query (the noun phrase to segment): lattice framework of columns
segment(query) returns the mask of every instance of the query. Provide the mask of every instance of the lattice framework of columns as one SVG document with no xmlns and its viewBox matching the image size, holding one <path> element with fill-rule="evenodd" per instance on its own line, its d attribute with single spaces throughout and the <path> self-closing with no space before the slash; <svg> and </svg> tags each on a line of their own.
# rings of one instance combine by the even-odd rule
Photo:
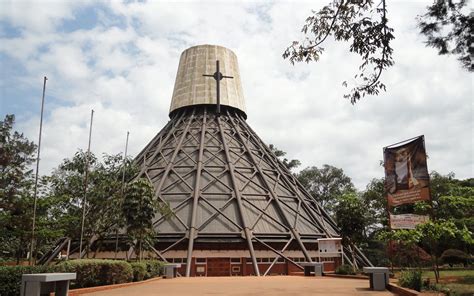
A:
<svg viewBox="0 0 474 296">
<path fill-rule="evenodd" d="M 174 113 L 170 121 L 164 128 L 137 157 L 136 162 L 142 168 L 139 177 L 146 177 L 155 187 L 155 197 L 160 201 L 168 203 L 172 210 L 171 218 L 158 217 L 154 224 L 158 235 L 158 240 L 169 238 L 176 240 L 164 249 L 155 251 L 161 256 L 178 244 L 184 241 L 188 243 L 186 275 L 190 275 L 191 261 L 194 242 L 200 239 L 211 241 L 221 241 L 227 238 L 239 238 L 246 241 L 255 273 L 260 274 L 254 252 L 254 244 L 263 245 L 277 255 L 267 273 L 280 257 L 298 265 L 283 254 L 290 243 L 296 242 L 307 261 L 312 261 L 305 244 L 315 241 L 319 238 L 338 237 L 337 228 L 334 222 L 324 209 L 306 192 L 294 176 L 269 149 L 248 125 L 242 111 L 232 108 L 225 108 L 223 114 L 216 116 L 215 106 L 209 105 L 182 109 Z M 285 241 L 285 246 L 281 249 L 275 249 L 271 243 L 275 241 Z M 363 262 L 368 260 L 357 250 L 358 259 Z"/>
</svg>

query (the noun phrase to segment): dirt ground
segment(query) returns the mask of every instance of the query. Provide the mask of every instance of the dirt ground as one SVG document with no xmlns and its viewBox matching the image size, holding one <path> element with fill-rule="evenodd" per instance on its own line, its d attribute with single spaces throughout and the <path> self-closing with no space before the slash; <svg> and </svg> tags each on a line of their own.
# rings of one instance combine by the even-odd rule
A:
<svg viewBox="0 0 474 296">
<path fill-rule="evenodd" d="M 269 277 L 203 277 L 167 279 L 163 279 L 133 286 L 91 293 L 86 295 L 97 296 L 148 295 L 164 295 L 168 296 L 187 295 L 245 295 L 262 296 L 321 295 L 394 295 L 387 291 L 375 292 L 368 289 L 368 280 L 332 278 L 328 277 L 276 276 Z"/>
</svg>

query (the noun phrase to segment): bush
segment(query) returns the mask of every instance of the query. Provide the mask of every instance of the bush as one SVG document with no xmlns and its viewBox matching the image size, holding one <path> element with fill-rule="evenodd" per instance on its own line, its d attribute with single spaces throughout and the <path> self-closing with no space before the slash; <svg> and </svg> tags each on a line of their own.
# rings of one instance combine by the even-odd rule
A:
<svg viewBox="0 0 474 296">
<path fill-rule="evenodd" d="M 146 260 L 148 261 L 143 261 L 146 265 L 147 272 L 148 274 L 146 278 L 150 278 L 162 276 L 164 272 L 164 262 L 156 260 Z"/>
<path fill-rule="evenodd" d="M 441 259 L 443 263 L 448 264 L 451 266 L 455 264 L 463 264 L 463 266 L 469 265 L 471 261 L 472 263 L 472 258 L 466 253 L 460 250 L 454 249 L 446 249 L 442 254 L 440 258 Z"/>
<path fill-rule="evenodd" d="M 16 262 L 16 258 L 2 257 L 0 259 L 0 266 L 7 266 L 12 265 L 10 264 Z"/>
<path fill-rule="evenodd" d="M 403 271 L 400 273 L 399 284 L 403 287 L 419 291 L 421 290 L 422 282 L 422 272 L 417 270 L 405 270 L 407 271 Z"/>
<path fill-rule="evenodd" d="M 337 267 L 335 272 L 336 274 L 347 275 L 354 275 L 356 274 L 352 266 L 347 264 L 344 264 Z"/>
<path fill-rule="evenodd" d="M 146 263 L 142 262 L 132 262 L 131 265 L 133 273 L 133 281 L 141 281 L 145 279 L 150 278 L 149 274 L 147 270 L 147 266 Z"/>
<path fill-rule="evenodd" d="M 429 284 L 428 286 L 424 286 L 423 288 L 431 292 L 439 292 L 443 295 L 448 296 L 457 296 L 461 295 L 459 294 L 455 291 L 447 287 L 442 284 Z M 465 294 L 460 294 L 462 295 L 464 295 Z"/>
<path fill-rule="evenodd" d="M 83 259 L 79 260 L 70 260 L 62 262 L 55 266 L 0 266 L 0 296 L 15 296 L 20 294 L 21 279 L 22 274 L 37 273 L 68 272 L 77 273 L 77 279 L 71 282 L 71 288 L 79 288 L 124 283 L 132 281 L 137 281 L 162 275 L 163 271 L 163 262 L 154 260 L 147 261 L 131 264 L 125 261 L 92 259 Z"/>
<path fill-rule="evenodd" d="M 114 284 L 125 283 L 133 280 L 133 274 L 131 265 L 127 262 L 123 261 L 92 259 L 83 259 L 79 260 L 72 260 L 63 262 L 58 265 L 56 269 L 59 272 L 77 272 L 77 279 L 71 283 L 71 288 L 80 288 Z"/>
<path fill-rule="evenodd" d="M 54 268 L 49 266 L 0 266 L 0 296 L 15 296 L 20 294 L 20 290 L 22 274 L 54 272 Z"/>
</svg>

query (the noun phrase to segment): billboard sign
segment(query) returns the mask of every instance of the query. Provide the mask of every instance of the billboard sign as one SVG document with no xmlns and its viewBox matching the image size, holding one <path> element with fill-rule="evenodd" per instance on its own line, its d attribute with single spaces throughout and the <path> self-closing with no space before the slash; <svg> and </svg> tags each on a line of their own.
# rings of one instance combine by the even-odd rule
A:
<svg viewBox="0 0 474 296">
<path fill-rule="evenodd" d="M 429 183 L 429 176 L 427 168 L 426 154 L 424 142 L 424 136 L 420 136 L 409 142 L 395 147 L 391 146 L 384 148 L 385 185 L 389 205 L 394 206 L 426 200 L 430 200 Z"/>
<path fill-rule="evenodd" d="M 419 224 L 426 223 L 429 219 L 429 217 L 424 215 L 407 214 L 395 215 L 390 214 L 390 225 L 391 229 L 415 229 L 415 227 Z"/>
</svg>

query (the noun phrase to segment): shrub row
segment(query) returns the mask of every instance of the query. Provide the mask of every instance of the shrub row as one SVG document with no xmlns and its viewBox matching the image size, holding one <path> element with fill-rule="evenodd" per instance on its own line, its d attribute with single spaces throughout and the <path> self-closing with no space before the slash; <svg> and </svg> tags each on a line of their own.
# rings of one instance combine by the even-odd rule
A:
<svg viewBox="0 0 474 296">
<path fill-rule="evenodd" d="M 132 262 L 131 264 L 130 262 L 133 273 L 133 281 L 135 282 L 144 280 L 147 276 L 147 268 L 145 263 L 143 262 Z"/>
<path fill-rule="evenodd" d="M 335 271 L 336 274 L 347 275 L 355 275 L 356 273 L 351 265 L 345 264 L 338 266 Z"/>
<path fill-rule="evenodd" d="M 22 274 L 37 273 L 41 273 L 54 272 L 51 267 L 47 266 L 0 266 L 0 295 L 5 296 L 15 296 L 20 294 L 21 280 Z"/>
<path fill-rule="evenodd" d="M 77 279 L 71 283 L 71 288 L 79 288 L 124 283 L 129 282 L 133 280 L 132 268 L 130 264 L 124 261 L 105 260 L 95 259 L 89 259 L 85 260 L 73 260 L 65 261 L 54 267 L 57 272 L 77 272 Z"/>
<path fill-rule="evenodd" d="M 155 260 L 148 260 L 146 261 L 141 261 L 146 263 L 147 268 L 147 277 L 150 278 L 161 276 L 164 274 L 164 262 Z"/>
<path fill-rule="evenodd" d="M 132 281 L 138 281 L 163 275 L 163 263 L 155 260 L 129 263 L 125 261 L 93 259 L 84 259 L 80 260 L 72 260 L 66 261 L 53 266 L 0 266 L 0 296 L 15 296 L 20 294 L 21 279 L 22 274 L 37 273 L 64 272 L 74 272 L 78 274 L 76 280 L 71 282 L 71 288 L 79 288 L 113 284 L 124 283 Z"/>
<path fill-rule="evenodd" d="M 461 264 L 464 266 L 466 266 L 473 263 L 474 261 L 474 257 L 460 250 L 454 249 L 446 249 L 442 254 L 440 259 L 444 264 L 448 264 L 452 266 L 456 264 Z"/>
<path fill-rule="evenodd" d="M 130 263 L 133 271 L 133 281 L 139 281 L 159 276 L 163 274 L 163 266 L 164 268 L 163 262 L 159 261 L 144 261 L 140 262 L 134 262 Z"/>
<path fill-rule="evenodd" d="M 418 291 L 421 291 L 422 281 L 422 272 L 419 270 L 408 270 L 404 271 L 401 271 L 399 279 L 399 282 L 400 286 Z"/>
</svg>

